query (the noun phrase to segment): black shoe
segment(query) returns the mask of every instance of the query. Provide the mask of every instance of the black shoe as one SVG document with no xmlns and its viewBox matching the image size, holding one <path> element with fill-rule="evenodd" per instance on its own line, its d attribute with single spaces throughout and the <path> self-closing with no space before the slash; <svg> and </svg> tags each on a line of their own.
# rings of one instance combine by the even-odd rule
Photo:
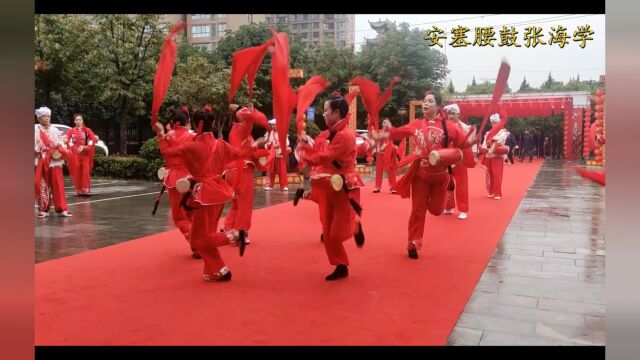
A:
<svg viewBox="0 0 640 360">
<path fill-rule="evenodd" d="M 321 242 L 324 242 L 323 235 L 324 234 L 321 234 L 320 239 Z"/>
<path fill-rule="evenodd" d="M 408 256 L 413 259 L 418 259 L 418 254 L 416 249 L 409 249 L 408 252 Z"/>
<path fill-rule="evenodd" d="M 337 265 L 333 273 L 329 275 L 325 278 L 325 280 L 330 281 L 339 280 L 337 279 L 343 278 L 348 276 L 348 267 L 345 265 Z"/>
<path fill-rule="evenodd" d="M 214 281 L 219 282 L 231 281 L 232 275 L 230 271 L 229 270 L 226 274 Z"/>
<path fill-rule="evenodd" d="M 247 236 L 247 232 L 243 230 L 240 230 L 239 233 L 238 244 L 240 256 L 242 257 L 245 251 L 246 246 L 245 239 Z"/>
<path fill-rule="evenodd" d="M 377 189 L 373 190 L 373 193 L 379 193 L 382 191 L 380 189 Z"/>
<path fill-rule="evenodd" d="M 362 247 L 364 244 L 365 240 L 365 236 L 363 232 L 361 223 L 359 221 L 358 223 L 358 227 L 357 231 L 354 235 L 354 237 L 356 244 L 358 247 Z"/>
<path fill-rule="evenodd" d="M 198 251 L 196 249 L 192 248 L 191 247 L 192 253 L 192 258 L 196 259 L 200 259 L 202 258 Z"/>
<path fill-rule="evenodd" d="M 302 188 L 298 188 L 300 189 L 297 189 L 294 197 L 293 204 L 294 206 L 298 206 L 297 205 L 299 201 L 303 196 L 304 194 L 304 189 Z"/>
</svg>

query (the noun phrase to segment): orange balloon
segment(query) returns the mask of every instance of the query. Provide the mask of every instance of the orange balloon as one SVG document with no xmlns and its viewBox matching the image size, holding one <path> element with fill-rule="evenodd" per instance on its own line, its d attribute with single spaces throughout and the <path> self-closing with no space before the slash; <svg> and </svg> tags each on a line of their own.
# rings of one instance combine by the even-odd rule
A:
<svg viewBox="0 0 640 360">
<path fill-rule="evenodd" d="M 602 160 L 602 156 L 596 156 L 595 158 L 596 162 L 601 162 Z"/>
</svg>

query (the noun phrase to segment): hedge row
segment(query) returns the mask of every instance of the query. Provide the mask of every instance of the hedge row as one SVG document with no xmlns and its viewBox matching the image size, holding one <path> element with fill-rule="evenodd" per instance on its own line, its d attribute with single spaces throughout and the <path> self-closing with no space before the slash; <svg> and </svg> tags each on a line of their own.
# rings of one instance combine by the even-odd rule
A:
<svg viewBox="0 0 640 360">
<path fill-rule="evenodd" d="M 157 170 L 164 165 L 164 161 L 156 159 L 150 161 L 142 158 L 133 156 L 129 157 L 111 156 L 107 157 L 96 157 L 94 160 L 94 171 L 95 175 L 124 179 L 134 179 L 157 180 Z"/>
</svg>

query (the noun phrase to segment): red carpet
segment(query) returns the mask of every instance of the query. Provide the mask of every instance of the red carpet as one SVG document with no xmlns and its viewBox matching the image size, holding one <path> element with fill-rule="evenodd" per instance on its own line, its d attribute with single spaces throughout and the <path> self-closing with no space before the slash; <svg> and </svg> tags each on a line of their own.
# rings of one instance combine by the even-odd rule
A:
<svg viewBox="0 0 640 360">
<path fill-rule="evenodd" d="M 381 194 L 372 194 L 370 184 L 363 192 L 365 247 L 359 250 L 351 239 L 346 244 L 351 263 L 349 277 L 336 282 L 326 282 L 323 277 L 332 271 L 319 238 L 320 228 L 316 205 L 305 200 L 296 208 L 289 202 L 255 211 L 250 245 L 241 259 L 236 248 L 224 247 L 222 253 L 234 276 L 230 283 L 204 283 L 201 278 L 202 261 L 191 259 L 187 246 L 176 230 L 36 265 L 36 345 L 444 345 L 498 242 L 542 162 L 504 167 L 503 200 L 497 201 L 486 198 L 483 169 L 470 169 L 470 218 L 462 222 L 454 216 L 427 217 L 425 244 L 418 260 L 409 260 L 405 250 L 410 201 L 388 194 L 386 180 Z"/>
</svg>

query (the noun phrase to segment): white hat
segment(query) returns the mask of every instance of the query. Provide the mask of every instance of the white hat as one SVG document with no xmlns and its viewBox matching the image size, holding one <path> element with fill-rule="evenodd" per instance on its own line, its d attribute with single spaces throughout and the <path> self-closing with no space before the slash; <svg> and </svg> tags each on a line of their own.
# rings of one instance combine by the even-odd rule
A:
<svg viewBox="0 0 640 360">
<path fill-rule="evenodd" d="M 449 112 L 451 111 L 455 113 L 460 114 L 460 110 L 458 105 L 456 104 L 450 104 L 444 107 L 445 112 Z"/>
<path fill-rule="evenodd" d="M 500 122 L 500 115 L 498 113 L 494 113 L 494 114 L 490 116 L 490 119 L 491 123 L 496 123 Z"/>
<path fill-rule="evenodd" d="M 267 122 L 271 125 L 275 125 L 276 124 L 276 120 L 275 118 L 270 120 Z"/>
<path fill-rule="evenodd" d="M 51 116 L 51 110 L 47 107 L 40 107 L 40 108 L 35 110 L 35 115 L 38 117 L 47 116 Z"/>
</svg>

